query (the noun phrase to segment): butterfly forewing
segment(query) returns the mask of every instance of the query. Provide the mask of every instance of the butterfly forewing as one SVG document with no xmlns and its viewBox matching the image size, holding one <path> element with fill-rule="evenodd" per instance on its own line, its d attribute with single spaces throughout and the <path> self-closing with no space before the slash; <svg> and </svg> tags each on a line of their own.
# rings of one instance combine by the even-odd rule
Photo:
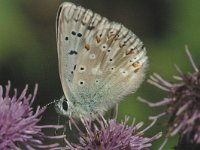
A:
<svg viewBox="0 0 200 150">
<path fill-rule="evenodd" d="M 94 36 L 95 33 L 98 27 L 103 27 L 101 26 L 107 23 L 108 23 L 107 19 L 101 17 L 100 15 L 96 14 L 89 10 L 85 10 L 84 8 L 80 7 L 76 7 L 74 4 L 70 3 L 64 3 L 64 4 L 60 6 L 60 10 L 58 11 L 57 20 L 57 45 L 58 49 L 59 69 L 60 76 L 62 83 L 62 84 L 65 88 L 67 87 L 65 86 L 70 87 L 73 82 L 75 71 L 77 67 L 77 62 L 81 60 L 79 59 L 78 59 L 80 55 L 80 51 L 82 51 L 85 49 L 90 49 L 91 44 L 89 44 Z"/>
</svg>

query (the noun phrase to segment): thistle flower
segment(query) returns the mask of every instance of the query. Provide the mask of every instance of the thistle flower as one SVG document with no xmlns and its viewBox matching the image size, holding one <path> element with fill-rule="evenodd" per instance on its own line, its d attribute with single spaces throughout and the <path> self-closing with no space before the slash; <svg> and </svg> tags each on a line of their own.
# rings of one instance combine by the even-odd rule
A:
<svg viewBox="0 0 200 150">
<path fill-rule="evenodd" d="M 155 124 L 156 120 L 156 118 L 152 118 L 153 120 L 151 124 L 147 127 L 141 131 L 137 131 L 142 127 L 143 123 L 142 122 L 135 124 L 133 120 L 132 125 L 128 126 L 127 123 L 129 119 L 129 117 L 125 117 L 125 120 L 120 123 L 117 122 L 116 118 L 106 120 L 102 115 L 100 119 L 96 118 L 96 122 L 82 118 L 81 121 L 84 127 L 85 131 L 85 132 L 81 131 L 81 130 L 77 125 L 73 119 L 71 119 L 71 123 L 75 126 L 79 134 L 79 143 L 70 143 L 66 138 L 67 148 L 67 149 L 74 150 L 147 150 L 152 146 L 152 142 L 157 139 L 161 137 L 161 133 L 159 133 L 151 137 L 144 137 L 144 132 L 150 128 Z"/>
<path fill-rule="evenodd" d="M 26 91 L 27 93 L 28 86 L 25 87 L 25 88 L 19 97 L 17 96 L 17 92 L 16 88 L 14 91 L 14 95 L 10 97 L 10 87 L 11 85 L 9 81 L 5 91 L 6 92 L 3 92 L 3 88 L 4 87 L 0 86 L 0 149 L 3 150 L 11 150 L 31 149 L 31 150 L 43 148 L 46 149 L 59 149 L 58 144 L 48 144 L 46 145 L 42 143 L 46 139 L 57 139 L 64 138 L 64 136 L 46 136 L 42 131 L 42 129 L 53 128 L 60 128 L 63 126 L 50 125 L 46 125 L 42 126 L 37 124 L 40 120 L 41 114 L 44 112 L 45 108 L 41 108 L 38 106 L 34 114 L 32 107 L 31 106 L 34 101 L 36 95 L 37 89 L 37 85 L 35 88 L 33 95 L 29 94 L 30 95 L 26 96 Z"/>
<path fill-rule="evenodd" d="M 169 114 L 170 118 L 168 122 L 168 135 L 166 136 L 173 136 L 177 134 L 178 133 L 180 134 L 180 138 L 185 140 L 190 143 L 196 144 L 200 144 L 200 71 L 196 66 L 188 49 L 186 47 L 186 52 L 188 56 L 193 68 L 195 71 L 192 73 L 189 72 L 185 73 L 182 72 L 179 67 L 175 66 L 180 75 L 178 76 L 174 76 L 174 78 L 178 82 L 174 83 L 171 83 L 165 80 L 160 76 L 158 74 L 154 74 L 149 81 L 152 84 L 165 91 L 169 92 L 169 96 L 160 101 L 161 102 L 152 103 L 144 99 L 140 98 L 139 99 L 143 102 L 147 104 L 151 107 L 153 107 L 166 106 L 166 110 L 162 113 L 165 114 Z"/>
</svg>

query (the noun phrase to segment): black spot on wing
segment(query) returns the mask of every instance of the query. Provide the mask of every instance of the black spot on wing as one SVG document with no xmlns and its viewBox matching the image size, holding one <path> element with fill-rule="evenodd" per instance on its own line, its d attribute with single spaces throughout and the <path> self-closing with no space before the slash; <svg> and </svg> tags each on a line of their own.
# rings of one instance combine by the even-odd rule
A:
<svg viewBox="0 0 200 150">
<path fill-rule="evenodd" d="M 82 20 L 81 23 L 84 27 L 86 24 L 86 22 L 85 24 Z"/>
<path fill-rule="evenodd" d="M 74 65 L 74 71 L 76 69 L 76 65 Z"/>
<path fill-rule="evenodd" d="M 92 30 L 96 27 L 92 26 L 88 26 L 87 28 L 88 30 Z"/>
<path fill-rule="evenodd" d="M 75 50 L 71 50 L 69 53 L 69 55 L 77 55 L 78 54 Z"/>
<path fill-rule="evenodd" d="M 80 33 L 78 33 L 77 36 L 80 37 L 83 35 Z"/>
<path fill-rule="evenodd" d="M 72 35 L 76 35 L 76 32 L 74 31 L 71 32 Z"/>
</svg>

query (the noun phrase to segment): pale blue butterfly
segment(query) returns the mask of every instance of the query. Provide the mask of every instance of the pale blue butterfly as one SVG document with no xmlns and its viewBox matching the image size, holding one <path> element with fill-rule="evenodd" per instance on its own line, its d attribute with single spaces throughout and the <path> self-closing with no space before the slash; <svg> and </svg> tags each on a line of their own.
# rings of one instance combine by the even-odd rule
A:
<svg viewBox="0 0 200 150">
<path fill-rule="evenodd" d="M 77 6 L 69 2 L 65 2 L 60 7 L 57 16 L 57 25 L 56 29 L 57 33 L 57 47 L 58 51 L 59 73 L 65 97 L 56 102 L 56 109 L 58 113 L 66 116 L 78 118 L 82 116 L 92 118 L 98 114 L 102 114 L 107 110 L 122 100 L 123 97 L 136 91 L 136 90 L 140 85 L 144 78 L 146 68 L 148 63 L 147 62 L 146 50 L 143 44 L 135 34 L 120 24 L 115 22 L 109 22 L 107 18 L 103 17 L 96 13 L 94 13 L 90 10 L 87 10 L 80 6 Z"/>
</svg>

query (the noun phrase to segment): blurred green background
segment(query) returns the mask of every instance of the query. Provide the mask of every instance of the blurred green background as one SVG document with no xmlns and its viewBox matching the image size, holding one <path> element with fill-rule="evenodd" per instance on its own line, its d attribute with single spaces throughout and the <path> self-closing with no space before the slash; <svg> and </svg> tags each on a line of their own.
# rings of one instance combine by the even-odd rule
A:
<svg viewBox="0 0 200 150">
<path fill-rule="evenodd" d="M 34 106 L 40 105 L 44 105 L 55 99 L 59 99 L 63 94 L 58 73 L 55 27 L 55 20 L 58 7 L 63 1 L 61 0 L 0 0 L 0 84 L 5 85 L 10 79 L 13 87 L 17 87 L 20 91 L 24 88 L 25 84 L 29 84 L 31 93 L 35 83 L 39 83 L 39 91 Z M 200 39 L 200 1 L 194 0 L 187 1 L 179 0 L 174 1 L 162 0 L 98 0 L 74 0 L 73 2 L 97 12 L 113 21 L 120 22 L 130 29 L 140 37 L 144 43 L 148 51 L 148 55 L 150 60 L 150 66 L 147 74 L 147 78 L 154 72 L 158 73 L 168 80 L 172 80 L 172 75 L 177 74 L 173 65 L 176 64 L 184 71 L 193 71 L 184 50 L 184 46 L 187 44 L 197 65 L 200 63 L 199 55 Z M 127 113 L 138 120 L 136 121 L 144 121 L 145 125 L 149 125 L 148 116 L 157 114 L 165 108 L 152 109 L 141 103 L 137 99 L 138 96 L 154 101 L 162 99 L 167 94 L 145 82 L 137 92 L 133 95 L 129 96 L 120 104 L 119 117 L 120 121 Z M 52 105 L 47 110 L 42 120 L 42 124 L 57 124 L 57 115 Z M 150 136 L 160 131 L 165 132 L 167 118 L 164 118 L 153 128 L 148 131 L 146 135 Z M 177 137 L 173 137 L 168 143 L 164 150 L 172 150 L 177 141 Z M 156 150 L 163 140 L 163 138 L 153 144 L 152 150 Z"/>
</svg>

